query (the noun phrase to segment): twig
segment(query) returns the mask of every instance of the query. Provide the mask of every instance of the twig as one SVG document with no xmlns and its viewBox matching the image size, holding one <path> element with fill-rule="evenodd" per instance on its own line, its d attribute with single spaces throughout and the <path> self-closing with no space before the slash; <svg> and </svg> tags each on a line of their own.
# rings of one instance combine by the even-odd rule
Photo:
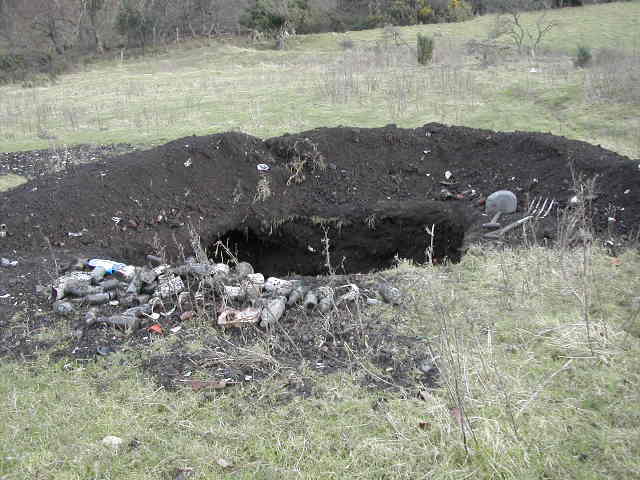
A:
<svg viewBox="0 0 640 480">
<path fill-rule="evenodd" d="M 574 359 L 570 359 L 558 370 L 541 383 L 538 388 L 529 398 L 516 414 L 516 420 L 529 405 L 532 401 L 536 399 L 546 385 L 557 375 L 565 370 L 570 366 Z"/>
</svg>

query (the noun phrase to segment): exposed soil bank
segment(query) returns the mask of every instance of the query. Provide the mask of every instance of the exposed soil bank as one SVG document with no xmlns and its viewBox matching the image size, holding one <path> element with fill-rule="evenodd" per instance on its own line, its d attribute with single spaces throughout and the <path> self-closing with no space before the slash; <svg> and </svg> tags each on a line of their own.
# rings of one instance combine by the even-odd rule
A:
<svg viewBox="0 0 640 480">
<path fill-rule="evenodd" d="M 263 272 L 311 274 L 327 272 L 324 237 L 328 238 L 332 265 L 340 272 L 367 271 L 388 266 L 395 256 L 423 261 L 429 240 L 424 226 L 436 225 L 435 257 L 458 259 L 465 234 L 484 221 L 479 199 L 497 189 L 510 189 L 518 194 L 520 211 L 533 196 L 553 197 L 564 203 L 572 196 L 573 172 L 598 176 L 598 196 L 594 202 L 597 228 L 605 228 L 608 215 L 616 217 L 615 230 L 623 235 L 636 228 L 640 219 L 640 171 L 638 163 L 596 146 L 547 134 L 529 133 L 504 133 L 432 124 L 413 129 L 386 128 L 325 128 L 264 140 L 237 132 L 184 138 L 147 151 L 135 152 L 77 167 L 70 173 L 40 176 L 19 188 L 0 194 L 0 223 L 7 224 L 8 236 L 0 240 L 0 253 L 10 257 L 12 251 L 41 253 L 47 237 L 52 245 L 79 252 L 100 250 L 119 259 L 140 263 L 143 256 L 165 246 L 170 255 L 178 255 L 177 244 L 189 245 L 189 226 L 199 233 L 206 247 L 221 239 L 244 260 L 254 261 Z M 443 187 L 463 198 L 442 200 Z M 454 173 L 451 184 L 442 186 L 446 170 Z M 259 172 L 257 164 L 268 164 L 270 171 Z"/>
</svg>

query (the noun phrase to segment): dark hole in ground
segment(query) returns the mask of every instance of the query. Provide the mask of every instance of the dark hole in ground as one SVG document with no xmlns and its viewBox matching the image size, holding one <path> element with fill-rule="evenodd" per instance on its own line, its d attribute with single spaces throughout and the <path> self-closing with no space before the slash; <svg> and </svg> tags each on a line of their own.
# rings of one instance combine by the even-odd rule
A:
<svg viewBox="0 0 640 480">
<path fill-rule="evenodd" d="M 397 258 L 413 260 L 418 263 L 426 262 L 425 251 L 431 241 L 425 229 L 425 225 L 433 226 L 417 219 L 400 216 L 376 220 L 374 216 L 356 221 L 321 221 L 310 219 L 296 219 L 272 228 L 248 228 L 229 231 L 219 239 L 240 259 L 250 262 L 257 271 L 272 275 L 319 275 L 328 273 L 326 239 L 329 244 L 328 252 L 333 271 L 337 273 L 361 273 L 377 271 L 391 267 Z M 434 258 L 441 260 L 446 259 L 456 262 L 460 260 L 460 250 L 464 237 L 464 227 L 452 220 L 440 219 L 435 225 Z M 212 243 L 209 250 L 215 249 Z"/>
</svg>

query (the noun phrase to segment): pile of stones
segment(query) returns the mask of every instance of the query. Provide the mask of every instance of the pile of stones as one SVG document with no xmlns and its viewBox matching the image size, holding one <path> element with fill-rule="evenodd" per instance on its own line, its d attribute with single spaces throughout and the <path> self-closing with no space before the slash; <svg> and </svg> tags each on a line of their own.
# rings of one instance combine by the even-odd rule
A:
<svg viewBox="0 0 640 480">
<path fill-rule="evenodd" d="M 216 313 L 217 324 L 223 327 L 257 324 L 266 329 L 283 317 L 286 309 L 301 306 L 308 313 L 327 314 L 339 306 L 357 303 L 372 304 L 382 301 L 395 305 L 401 303 L 401 292 L 395 287 L 386 283 L 380 284 L 373 293 L 369 290 L 364 291 L 353 282 L 336 288 L 326 285 L 312 287 L 301 280 L 291 280 L 272 277 L 265 279 L 264 274 L 254 272 L 252 265 L 246 262 L 238 262 L 232 267 L 225 263 L 200 262 L 190 257 L 183 265 L 171 266 L 154 256 L 147 256 L 148 265 L 139 267 L 98 259 L 80 259 L 50 286 L 39 286 L 40 293 L 53 301 L 53 310 L 61 316 L 77 316 L 83 313 L 85 325 L 109 324 L 133 331 L 163 316 L 178 315 L 183 319 L 193 315 L 194 310 L 211 306 Z"/>
</svg>

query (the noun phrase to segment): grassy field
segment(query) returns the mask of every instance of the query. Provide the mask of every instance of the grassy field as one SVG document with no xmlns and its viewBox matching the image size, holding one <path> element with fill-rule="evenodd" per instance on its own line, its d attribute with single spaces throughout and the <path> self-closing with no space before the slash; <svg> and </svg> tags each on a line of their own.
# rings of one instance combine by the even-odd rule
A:
<svg viewBox="0 0 640 480">
<path fill-rule="evenodd" d="M 638 281 L 630 282 L 640 267 L 638 253 L 629 251 L 615 262 L 601 250 L 568 250 L 533 247 L 519 250 L 473 249 L 456 267 L 418 267 L 403 263 L 388 273 L 405 291 L 406 301 L 400 310 L 387 306 L 374 307 L 353 318 L 354 327 L 365 318 L 381 318 L 400 334 L 424 339 L 419 349 L 441 370 L 441 387 L 420 391 L 395 384 L 392 373 L 372 361 L 380 351 L 355 354 L 353 368 L 329 374 L 318 373 L 311 363 L 286 364 L 258 344 L 248 353 L 262 358 L 269 354 L 274 376 L 269 380 L 242 384 L 215 391 L 194 391 L 187 387 L 172 392 L 158 386 L 142 364 L 152 355 L 168 351 L 180 334 L 198 338 L 217 333 L 197 320 L 189 321 L 181 333 L 155 340 L 149 349 L 132 350 L 92 361 L 53 360 L 46 352 L 24 363 L 4 362 L 0 367 L 0 479 L 174 479 L 179 469 L 193 469 L 193 478 L 361 478 L 428 478 L 565 479 L 638 478 L 640 474 L 640 345 Z M 56 329 L 33 332 L 32 342 L 62 336 L 67 328 L 63 321 Z M 112 434 L 124 440 L 119 448 L 105 447 L 101 439 Z M 193 378 L 208 379 L 212 372 L 186 364 Z M 305 396 L 290 393 L 292 384 L 313 385 Z M 188 349 L 193 353 L 212 354 L 196 340 Z M 401 345 L 385 345 L 401 363 Z"/>
<path fill-rule="evenodd" d="M 346 367 L 326 374 L 308 357 L 296 363 L 282 357 L 271 333 L 244 350 L 234 347 L 223 353 L 229 365 L 252 361 L 267 365 L 265 379 L 248 381 L 218 390 L 194 390 L 185 383 L 174 390 L 161 387 L 152 367 L 183 351 L 197 361 L 184 363 L 176 373 L 177 380 L 213 379 L 207 360 L 217 354 L 204 339 L 230 343 L 232 337 L 198 317 L 185 321 L 180 333 L 153 338 L 144 347 L 131 340 L 120 353 L 76 361 L 58 354 L 73 347 L 72 321 L 57 317 L 54 327 L 39 327 L 38 319 L 18 315 L 6 324 L 26 343 L 43 346 L 35 356 L 0 360 L 0 480 L 177 479 L 501 479 L 640 479 L 640 257 L 637 245 L 615 258 L 589 242 L 581 247 L 471 248 L 459 265 L 421 266 L 403 262 L 382 274 L 405 292 L 403 306 L 374 305 L 346 317 L 361 345 L 346 339 L 341 347 L 352 352 Z M 64 144 L 125 142 L 148 146 L 186 135 L 240 129 L 263 137 L 326 125 L 413 126 L 432 121 L 505 130 L 543 130 L 597 143 L 634 157 L 640 157 L 640 124 L 637 68 L 640 51 L 640 2 L 629 2 L 553 11 L 549 17 L 557 22 L 534 59 L 510 53 L 487 67 L 462 48 L 468 40 L 486 38 L 494 19 L 486 16 L 466 23 L 415 27 L 399 30 L 411 47 L 385 42 L 383 29 L 348 34 L 355 48 L 344 50 L 339 43 L 345 35 L 318 35 L 296 38 L 285 52 L 215 44 L 171 50 L 153 57 L 92 65 L 49 86 L 26 88 L 17 85 L 0 87 L 0 151 L 54 147 Z M 585 70 L 573 68 L 572 52 L 579 43 L 607 49 L 611 62 L 600 62 Z M 413 48 L 418 31 L 436 35 L 436 59 L 432 66 L 416 67 Z M 422 386 L 423 371 L 409 359 L 424 358 L 440 372 L 438 386 Z M 380 332 L 362 327 L 371 324 L 388 326 L 388 343 L 371 342 Z M 303 322 L 306 315 L 293 312 L 282 328 Z M 109 434 L 123 440 L 118 448 L 102 444 Z M 0 179 L 0 189 L 14 184 L 19 178 Z M 317 329 L 332 319 L 314 319 Z"/>
<path fill-rule="evenodd" d="M 149 57 L 89 65 L 72 74 L 62 76 L 55 84 L 30 88 L 15 85 L 0 87 L 0 151 L 12 151 L 80 143 L 108 143 L 125 142 L 149 146 L 187 135 L 239 130 L 264 137 L 322 126 L 344 125 L 381 126 L 390 123 L 411 127 L 431 121 L 502 130 L 539 130 L 593 142 L 633 157 L 640 156 L 640 118 L 636 113 L 640 100 L 637 78 L 640 70 L 640 2 L 627 2 L 551 11 L 546 18 L 556 24 L 543 41 L 535 59 L 512 52 L 499 55 L 494 65 L 484 65 L 463 47 L 469 41 L 486 39 L 496 19 L 491 15 L 462 23 L 399 28 L 401 41 L 397 46 L 382 29 L 351 33 L 304 36 L 291 40 L 287 51 L 279 52 L 264 48 L 243 48 L 227 44 L 191 44 Z M 573 67 L 572 56 L 578 44 L 590 46 L 595 54 L 606 48 L 603 58 L 617 61 L 582 70 Z M 415 36 L 419 32 L 436 36 L 435 62 L 422 68 L 415 61 Z M 523 15 L 525 27 L 531 30 L 538 14 Z M 355 48 L 345 50 L 339 45 L 348 36 Z"/>
</svg>

